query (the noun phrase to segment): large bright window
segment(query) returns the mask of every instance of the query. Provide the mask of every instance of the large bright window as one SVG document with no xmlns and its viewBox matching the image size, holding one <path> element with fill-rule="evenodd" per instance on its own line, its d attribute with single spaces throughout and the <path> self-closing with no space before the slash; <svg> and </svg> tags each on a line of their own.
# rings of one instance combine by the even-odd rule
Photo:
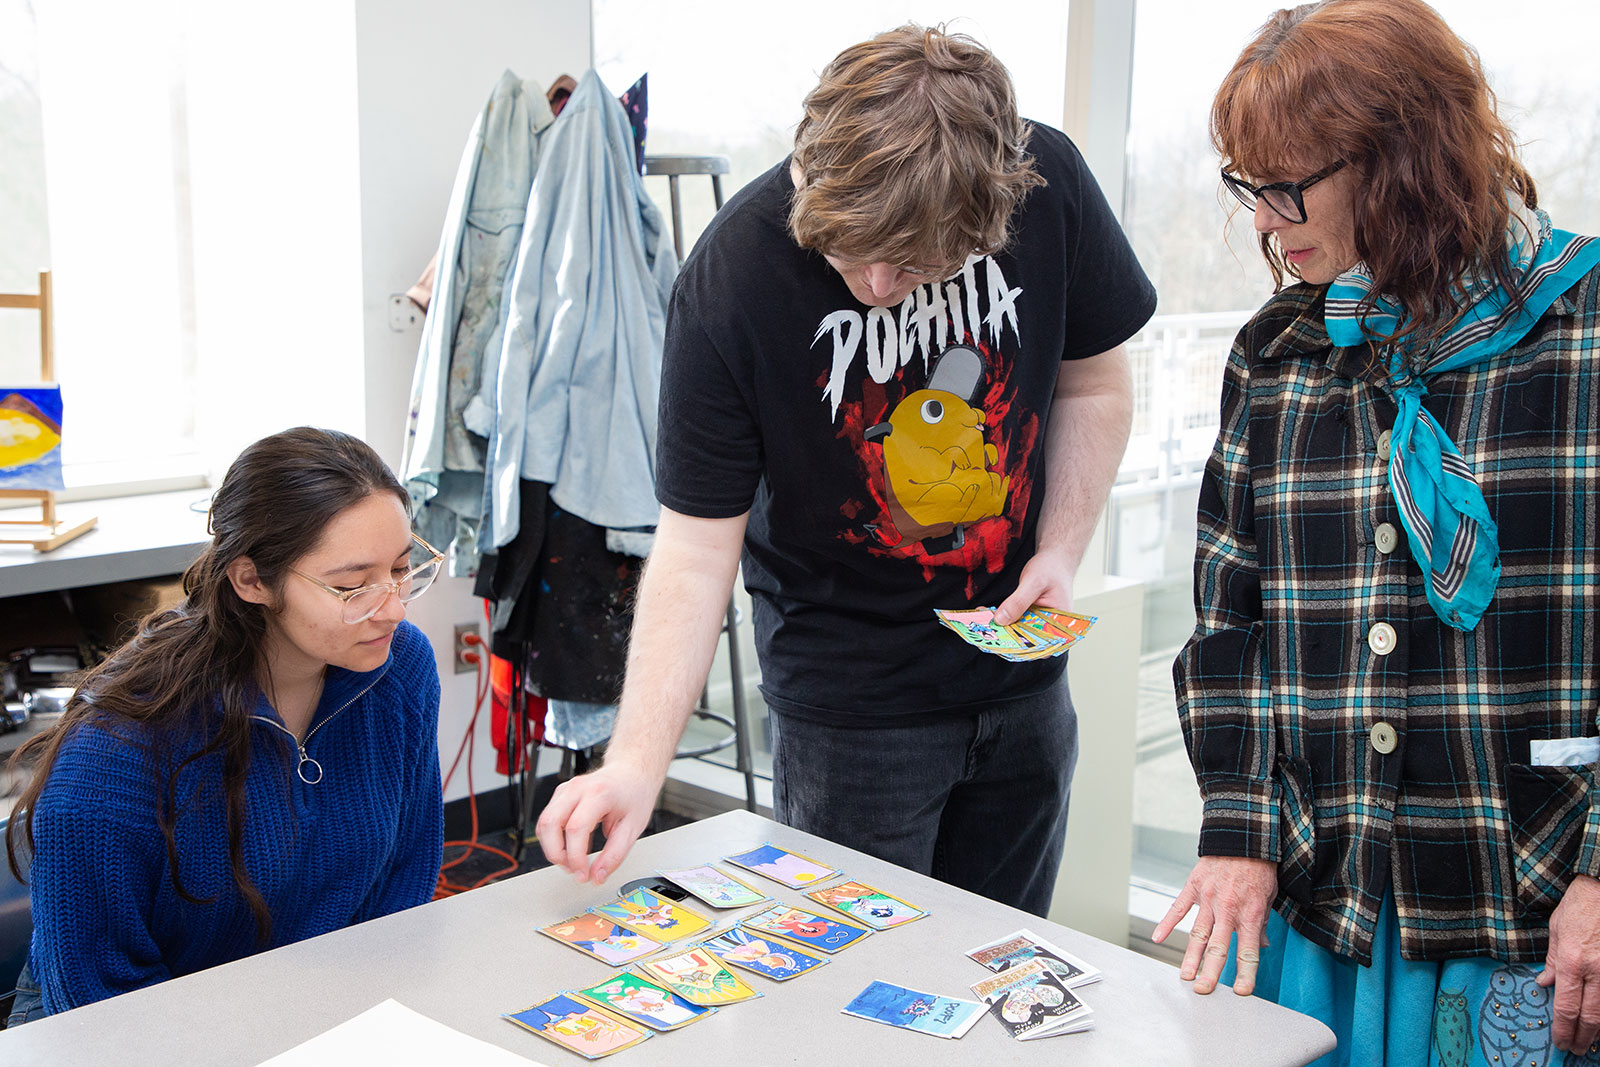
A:
<svg viewBox="0 0 1600 1067">
<path fill-rule="evenodd" d="M 65 402 L 63 457 L 68 489 L 91 490 L 114 483 L 146 486 L 217 474 L 249 440 L 298 421 L 362 430 L 362 314 L 354 5 L 295 0 L 269 20 L 235 5 L 156 0 L 135 4 L 0 0 L 0 291 L 33 291 L 41 267 L 53 273 L 56 372 Z M 37 380 L 37 319 L 30 313 L 0 312 L 0 382 Z"/>
<path fill-rule="evenodd" d="M 4 236 L 0 243 L 0 291 L 11 293 L 34 293 L 39 270 L 49 266 L 49 234 L 47 218 L 42 116 L 39 88 L 37 34 L 32 5 L 24 0 L 0 0 L 0 218 Z M 36 381 L 38 373 L 38 319 L 30 312 L 0 311 L 0 386 Z"/>
<path fill-rule="evenodd" d="M 193 452 L 196 414 L 193 333 L 186 319 L 193 298 L 187 247 L 187 166 L 180 55 L 173 2 L 94 6 L 89 25 L 78 7 L 47 1 L 37 4 L 39 79 L 49 223 L 48 265 L 53 274 L 57 374 L 66 406 L 62 449 L 70 483 L 106 477 L 83 472 L 134 458 L 151 467 L 176 454 Z M 110 477 L 137 476 L 126 470 Z"/>
</svg>

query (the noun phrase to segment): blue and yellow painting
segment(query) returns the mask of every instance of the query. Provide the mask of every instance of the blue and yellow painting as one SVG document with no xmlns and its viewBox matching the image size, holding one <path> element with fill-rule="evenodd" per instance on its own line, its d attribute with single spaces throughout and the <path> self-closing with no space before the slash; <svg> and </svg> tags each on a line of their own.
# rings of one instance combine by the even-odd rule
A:
<svg viewBox="0 0 1600 1067">
<path fill-rule="evenodd" d="M 63 488 L 60 445 L 62 428 L 62 401 L 59 385 L 9 389 L 0 387 L 0 489 L 43 490 Z"/>
</svg>

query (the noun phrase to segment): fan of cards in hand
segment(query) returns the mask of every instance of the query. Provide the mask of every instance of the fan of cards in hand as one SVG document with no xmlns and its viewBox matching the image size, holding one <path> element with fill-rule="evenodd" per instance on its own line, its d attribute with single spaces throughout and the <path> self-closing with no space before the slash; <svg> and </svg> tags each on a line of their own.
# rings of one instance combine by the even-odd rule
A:
<svg viewBox="0 0 1600 1067">
<path fill-rule="evenodd" d="M 936 615 L 941 623 L 954 631 L 970 644 L 1010 661 L 1028 661 L 1060 655 L 1085 635 L 1098 618 L 1036 606 L 1012 623 L 1003 626 L 995 622 L 995 608 L 936 609 Z"/>
</svg>

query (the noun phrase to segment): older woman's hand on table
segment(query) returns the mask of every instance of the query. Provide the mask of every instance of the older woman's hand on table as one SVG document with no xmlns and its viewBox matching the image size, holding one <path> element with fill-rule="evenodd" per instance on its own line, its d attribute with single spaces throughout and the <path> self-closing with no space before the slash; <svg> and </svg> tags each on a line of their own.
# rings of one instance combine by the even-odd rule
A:
<svg viewBox="0 0 1600 1067">
<path fill-rule="evenodd" d="M 1589 1052 L 1600 1036 L 1600 880 L 1580 874 L 1574 879 L 1551 917 L 1549 945 L 1544 969 L 1537 977 L 1538 984 L 1545 987 L 1554 986 L 1553 1006 L 1554 1014 L 1553 1040 L 1557 1048 L 1580 1054 Z"/>
<path fill-rule="evenodd" d="M 1152 934 L 1152 940 L 1161 944 L 1192 907 L 1198 909 L 1180 971 L 1181 980 L 1194 982 L 1195 992 L 1207 995 L 1216 988 L 1234 935 L 1238 936 L 1236 977 L 1233 989 L 1239 996 L 1253 993 L 1268 911 L 1276 895 L 1276 864 L 1246 857 L 1201 857 L 1170 909 Z"/>
</svg>

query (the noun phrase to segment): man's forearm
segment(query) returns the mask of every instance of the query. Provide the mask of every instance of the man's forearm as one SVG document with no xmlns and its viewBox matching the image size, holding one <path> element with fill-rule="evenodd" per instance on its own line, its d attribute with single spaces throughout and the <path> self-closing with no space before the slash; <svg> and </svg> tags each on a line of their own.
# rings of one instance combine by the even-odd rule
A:
<svg viewBox="0 0 1600 1067">
<path fill-rule="evenodd" d="M 1125 351 L 1120 347 L 1064 367 L 1045 437 L 1045 491 L 1038 531 L 1038 552 L 1057 556 L 1075 571 L 1092 536 L 1124 455 L 1132 420 L 1132 390 Z"/>
<path fill-rule="evenodd" d="M 610 766 L 625 763 L 644 775 L 663 778 L 691 712 L 705 686 L 737 568 L 745 519 L 700 520 L 664 511 L 655 547 L 644 569 L 634 621 L 618 721 L 604 761 Z"/>
</svg>

